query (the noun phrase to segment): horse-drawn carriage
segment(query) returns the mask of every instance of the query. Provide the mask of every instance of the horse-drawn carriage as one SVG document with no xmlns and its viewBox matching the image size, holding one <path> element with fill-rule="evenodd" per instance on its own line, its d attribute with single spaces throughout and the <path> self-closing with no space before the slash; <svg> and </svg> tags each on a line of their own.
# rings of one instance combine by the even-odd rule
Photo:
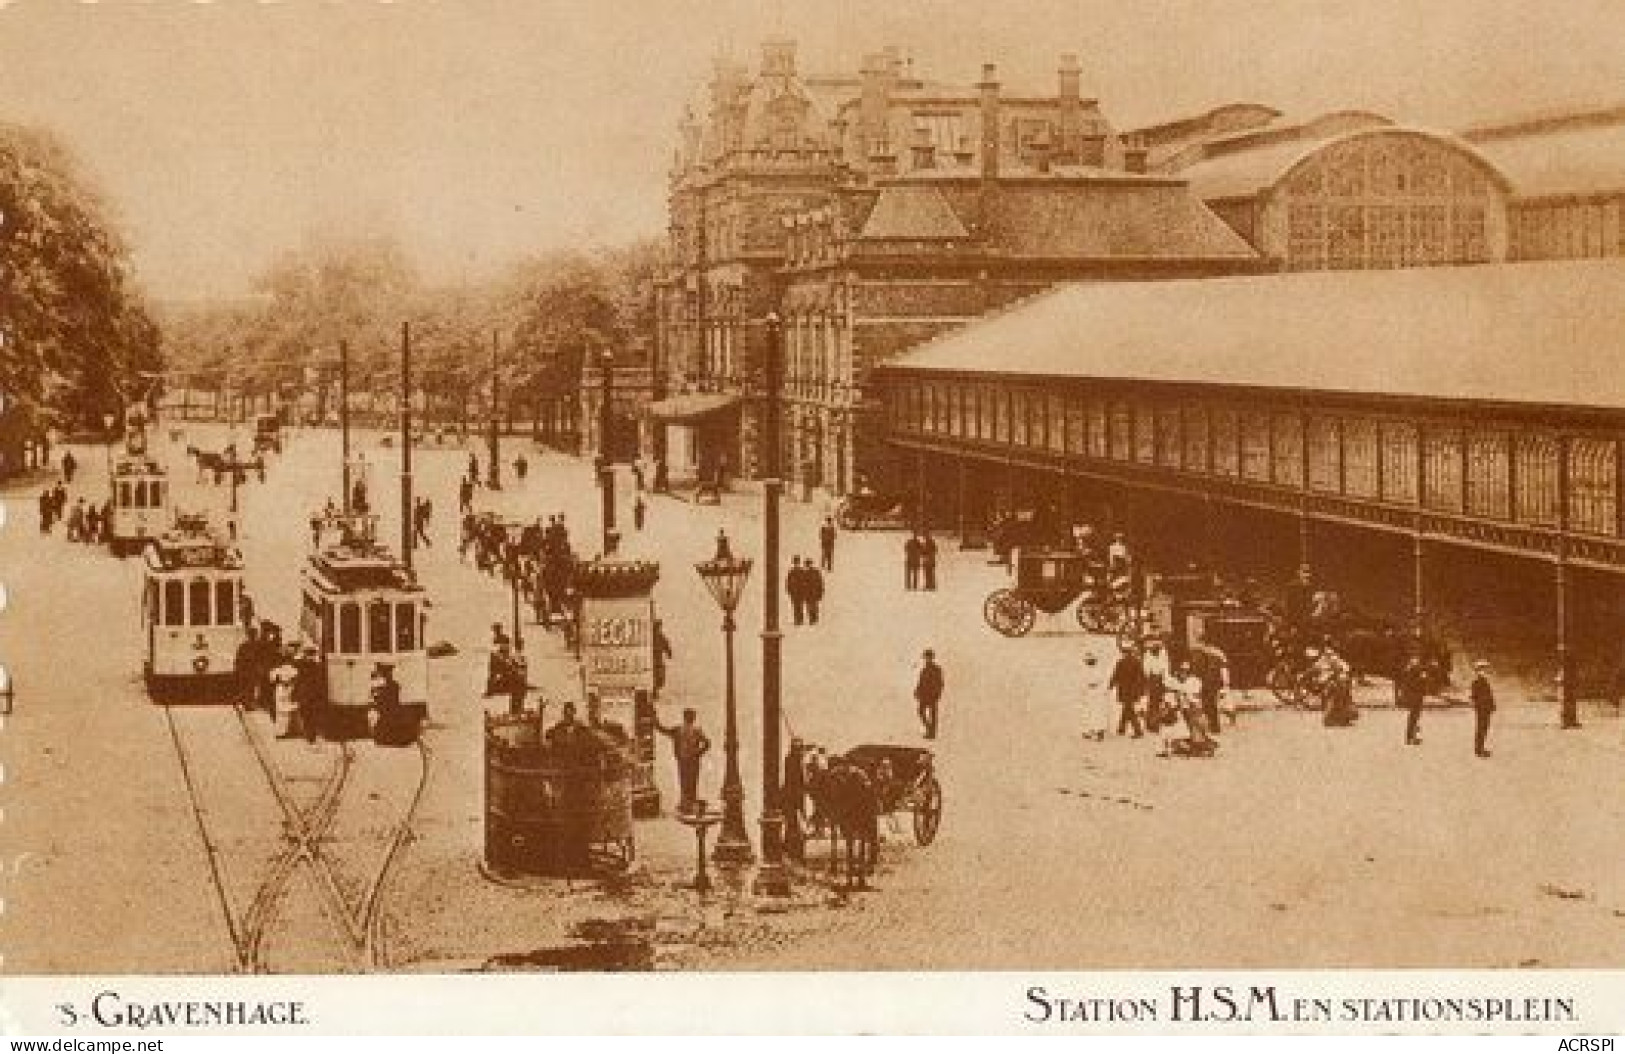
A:
<svg viewBox="0 0 1625 1054">
<path fill-rule="evenodd" d="M 1078 600 L 1075 616 L 1080 626 L 1090 632 L 1117 633 L 1134 622 L 1134 606 L 1127 582 L 1111 584 L 1104 569 L 1086 554 L 1070 549 L 1017 549 L 1015 555 L 1015 586 L 994 590 L 984 601 L 983 615 L 989 626 L 1006 637 L 1021 637 L 1033 628 L 1037 610 L 1056 615 Z"/>
<path fill-rule="evenodd" d="M 880 493 L 869 490 L 861 490 L 841 500 L 835 514 L 838 525 L 845 530 L 876 529 L 893 529 L 906 527 L 908 523 L 908 508 L 904 498 L 896 494 Z"/>
<path fill-rule="evenodd" d="M 840 845 L 845 844 L 846 881 L 863 887 L 878 858 L 879 820 L 884 815 L 893 833 L 901 831 L 897 813 L 910 813 L 915 843 L 923 847 L 932 844 L 940 827 L 943 809 L 943 793 L 935 771 L 934 755 L 929 749 L 891 744 L 863 744 L 822 762 L 815 759 L 821 752 L 815 751 L 806 773 L 806 790 L 812 806 L 805 836 L 810 839 L 826 836 L 830 838 L 829 871 L 833 875 L 841 861 Z"/>
<path fill-rule="evenodd" d="M 1359 612 L 1343 612 L 1331 618 L 1314 619 L 1300 626 L 1277 622 L 1271 640 L 1274 662 L 1267 675 L 1268 685 L 1282 703 L 1310 709 L 1325 709 L 1328 691 L 1318 658 L 1329 648 L 1349 667 L 1349 676 L 1357 681 L 1370 674 L 1394 680 L 1413 658 L 1420 660 L 1423 692 L 1434 696 L 1450 685 L 1452 660 L 1447 642 L 1426 629 L 1407 628 L 1398 622 Z"/>
<path fill-rule="evenodd" d="M 276 414 L 258 415 L 255 422 L 252 453 L 256 456 L 266 453 L 280 453 L 282 449 L 281 426 L 281 416 Z"/>
</svg>

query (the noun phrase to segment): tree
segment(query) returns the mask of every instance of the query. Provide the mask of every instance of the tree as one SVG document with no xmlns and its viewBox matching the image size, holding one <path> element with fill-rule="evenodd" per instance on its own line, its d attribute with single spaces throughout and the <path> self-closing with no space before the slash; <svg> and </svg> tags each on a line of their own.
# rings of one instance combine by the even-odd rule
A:
<svg viewBox="0 0 1625 1054">
<path fill-rule="evenodd" d="M 6 343 L 0 350 L 0 386 L 31 407 L 42 408 L 47 419 L 63 427 L 98 427 L 103 414 L 119 412 L 132 401 L 154 395 L 162 365 L 159 331 L 127 274 L 127 249 L 110 224 L 102 200 L 68 151 L 45 131 L 0 122 L 0 259 L 0 303 L 6 304 Z"/>
</svg>

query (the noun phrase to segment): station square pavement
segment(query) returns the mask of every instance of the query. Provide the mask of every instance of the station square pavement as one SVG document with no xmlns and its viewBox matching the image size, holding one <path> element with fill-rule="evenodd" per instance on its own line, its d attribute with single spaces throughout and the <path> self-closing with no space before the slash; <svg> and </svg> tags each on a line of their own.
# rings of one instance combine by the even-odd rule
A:
<svg viewBox="0 0 1625 1054">
<path fill-rule="evenodd" d="M 866 741 L 924 745 L 910 692 L 923 648 L 934 648 L 947 673 L 940 738 L 932 743 L 946 802 L 941 833 L 931 847 L 915 846 L 906 819 L 886 836 L 875 892 L 836 896 L 816 873 L 800 873 L 788 904 L 753 899 L 747 874 L 728 876 L 709 898 L 679 888 L 693 873 L 693 836 L 670 816 L 675 772 L 663 740 L 657 766 L 667 817 L 638 824 L 639 867 L 629 882 L 501 886 L 482 877 L 482 713 L 506 704 L 480 698 L 491 622 L 509 621 L 509 590 L 456 558 L 456 480 L 479 446 L 419 449 L 416 487 L 434 501 L 433 545 L 416 557 L 435 604 L 428 636 L 457 650 L 434 664 L 429 788 L 390 897 L 388 926 L 396 969 L 525 968 L 533 952 L 576 942 L 594 926 L 642 935 L 660 968 L 765 969 L 1618 966 L 1625 943 L 1625 879 L 1617 867 L 1625 810 L 1614 791 L 1622 752 L 1618 719 L 1595 714 L 1580 733 L 1557 730 L 1554 704 L 1504 686 L 1489 760 L 1472 756 L 1472 714 L 1463 707 L 1429 709 L 1420 748 L 1403 746 L 1403 715 L 1375 704 L 1352 729 L 1324 729 L 1316 715 L 1247 702 L 1213 760 L 1160 759 L 1154 739 L 1083 740 L 1080 686 L 1085 649 L 1111 662 L 1113 642 L 1084 636 L 1064 613 L 1018 641 L 1000 638 L 981 621 L 982 600 L 1008 573 L 944 538 L 937 593 L 903 591 L 900 532 L 842 532 L 819 626 L 794 627 L 784 602 L 784 731 L 837 752 Z M 8 972 L 215 972 L 214 917 L 173 754 L 139 682 L 138 565 L 37 533 L 32 487 L 10 489 L 0 557 L 13 608 L 0 618 L 0 651 L 17 671 L 20 697 L 1 737 L 8 844 L 24 847 L 5 881 Z M 662 562 L 656 601 L 676 653 L 662 707 L 666 721 L 693 705 L 713 742 L 701 794 L 719 800 L 723 742 L 721 614 L 693 570 L 725 529 L 737 554 L 758 560 L 737 618 L 740 763 L 753 842 L 760 802 L 761 494 L 746 484 L 715 507 L 649 495 L 647 529 L 631 528 L 631 480 L 623 470 L 617 502 L 625 553 Z M 296 432 L 263 486 L 242 487 L 239 518 L 250 586 L 264 615 L 295 625 L 308 511 L 337 493 L 337 438 L 330 432 Z M 503 491 L 478 491 L 475 506 L 530 517 L 565 512 L 578 551 L 597 549 L 599 500 L 590 464 L 506 438 Z M 526 622 L 533 678 L 554 701 L 580 695 L 575 667 L 558 638 Z M 357 434 L 386 539 L 395 537 L 397 454 L 373 433 Z M 792 555 L 817 556 L 816 527 L 829 504 L 785 495 L 782 572 Z M 224 515 L 225 489 L 191 487 L 184 463 L 176 478 Z M 101 458 L 91 448 L 79 456 L 93 487 Z M 510 461 L 522 449 L 532 469 L 521 485 Z M 188 439 L 216 439 L 219 430 L 191 424 Z"/>
</svg>

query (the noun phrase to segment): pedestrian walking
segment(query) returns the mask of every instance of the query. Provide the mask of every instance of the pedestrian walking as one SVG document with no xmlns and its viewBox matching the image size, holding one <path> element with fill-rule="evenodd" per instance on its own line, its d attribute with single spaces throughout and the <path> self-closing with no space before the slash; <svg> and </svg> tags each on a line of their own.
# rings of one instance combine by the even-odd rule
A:
<svg viewBox="0 0 1625 1054">
<path fill-rule="evenodd" d="M 1108 681 L 1107 687 L 1115 691 L 1120 710 L 1117 732 L 1119 737 L 1132 728 L 1133 738 L 1143 737 L 1142 723 L 1136 708 L 1144 694 L 1145 678 L 1140 657 L 1132 644 L 1124 644 Z"/>
<path fill-rule="evenodd" d="M 308 744 L 314 744 L 320 732 L 323 721 L 322 711 L 325 700 L 323 681 L 323 669 L 314 647 L 306 645 L 301 654 L 292 696 L 296 710 L 297 732 L 290 726 L 289 735 L 303 735 Z"/>
<path fill-rule="evenodd" d="M 818 625 L 821 602 L 824 596 L 825 586 L 822 574 L 809 557 L 802 557 L 803 597 L 809 624 Z"/>
<path fill-rule="evenodd" d="M 640 494 L 645 490 L 645 476 L 641 461 L 634 459 L 631 464 L 631 469 L 635 486 L 635 491 Z"/>
<path fill-rule="evenodd" d="M 76 501 L 68 516 L 67 523 L 67 537 L 69 541 L 76 542 L 83 541 L 86 524 L 86 511 L 84 499 L 80 498 Z"/>
<path fill-rule="evenodd" d="M 459 482 L 459 513 L 465 515 L 471 514 L 474 487 L 474 483 L 470 478 L 466 477 Z"/>
<path fill-rule="evenodd" d="M 666 682 L 668 661 L 673 658 L 673 649 L 663 627 L 663 620 L 655 619 L 652 624 L 653 650 L 653 675 L 654 689 L 656 696 L 662 691 Z"/>
<path fill-rule="evenodd" d="M 937 580 L 936 576 L 938 552 L 937 543 L 928 531 L 922 534 L 920 545 L 920 566 L 922 586 L 925 591 L 937 591 Z"/>
<path fill-rule="evenodd" d="M 1084 666 L 1082 681 L 1083 713 L 1083 735 L 1085 739 L 1092 739 L 1098 742 L 1104 742 L 1111 717 L 1112 698 L 1096 656 L 1092 651 L 1085 651 L 1083 659 Z"/>
<path fill-rule="evenodd" d="M 251 710 L 258 706 L 260 684 L 268 672 L 264 665 L 261 639 L 255 626 L 248 625 L 244 633 L 244 637 L 235 650 L 233 670 L 241 702 L 245 709 Z"/>
<path fill-rule="evenodd" d="M 294 691 L 299 672 L 296 664 L 297 646 L 290 641 L 280 652 L 274 655 L 275 666 L 270 670 L 267 679 L 272 689 L 269 715 L 278 738 L 289 738 L 294 734 L 291 727 L 294 719 Z"/>
<path fill-rule="evenodd" d="M 819 529 L 820 559 L 820 567 L 825 572 L 834 572 L 834 556 L 837 533 L 836 525 L 832 517 L 826 515 Z"/>
<path fill-rule="evenodd" d="M 1169 661 L 1160 638 L 1152 637 L 1146 643 L 1146 650 L 1142 658 L 1146 704 L 1146 731 L 1156 734 L 1165 722 L 1165 698 L 1170 674 Z"/>
<path fill-rule="evenodd" d="M 923 663 L 917 678 L 914 694 L 917 704 L 917 712 L 923 725 L 924 739 L 935 739 L 938 731 L 941 699 L 945 685 L 943 670 L 936 662 L 933 649 L 926 649 L 923 653 Z"/>
<path fill-rule="evenodd" d="M 806 603 L 803 574 L 800 557 L 793 557 L 785 578 L 785 590 L 791 605 L 793 623 L 798 626 L 803 625 L 805 620 L 805 607 Z"/>
<path fill-rule="evenodd" d="M 702 760 L 711 747 L 711 742 L 697 723 L 697 711 L 691 707 L 683 711 L 682 725 L 675 727 L 661 725 L 656 715 L 655 728 L 671 740 L 678 771 L 680 794 L 678 812 L 685 815 L 695 813 L 698 800 L 697 787 Z"/>
<path fill-rule="evenodd" d="M 516 478 L 521 484 L 525 481 L 528 471 L 528 461 L 521 452 L 513 461 L 513 466 Z"/>
<path fill-rule="evenodd" d="M 1491 667 L 1486 660 L 1477 660 L 1473 665 L 1475 676 L 1471 684 L 1470 695 L 1475 715 L 1474 747 L 1476 756 L 1483 758 L 1491 757 L 1491 753 L 1487 748 L 1487 741 L 1496 704 L 1494 692 L 1488 678 Z"/>
<path fill-rule="evenodd" d="M 919 589 L 920 577 L 920 569 L 922 557 L 922 544 L 919 534 L 915 531 L 907 540 L 904 545 L 904 568 L 905 590 L 912 591 Z"/>
<path fill-rule="evenodd" d="M 54 513 L 54 503 L 52 491 L 48 488 L 41 491 L 38 500 L 38 505 L 40 528 L 42 534 L 49 534 L 53 525 Z"/>
<path fill-rule="evenodd" d="M 1426 666 L 1421 654 L 1412 654 L 1394 680 L 1395 706 L 1406 711 L 1405 744 L 1410 745 L 1420 745 L 1420 722 L 1425 699 Z"/>
<path fill-rule="evenodd" d="M 468 464 L 468 481 L 474 486 L 478 485 L 480 480 L 479 461 L 476 454 L 470 452 Z"/>
<path fill-rule="evenodd" d="M 633 506 L 633 516 L 635 529 L 641 532 L 644 528 L 646 520 L 646 514 L 647 508 L 641 493 L 639 493 L 635 499 Z"/>
<path fill-rule="evenodd" d="M 62 460 L 62 474 L 67 483 L 72 484 L 77 470 L 78 464 L 71 450 L 64 452 Z"/>
<path fill-rule="evenodd" d="M 1229 674 L 1227 657 L 1223 651 L 1203 636 L 1191 651 L 1193 669 L 1201 684 L 1200 693 L 1201 710 L 1208 732 L 1213 735 L 1220 734 L 1221 715 L 1220 706 L 1228 687 Z"/>
</svg>

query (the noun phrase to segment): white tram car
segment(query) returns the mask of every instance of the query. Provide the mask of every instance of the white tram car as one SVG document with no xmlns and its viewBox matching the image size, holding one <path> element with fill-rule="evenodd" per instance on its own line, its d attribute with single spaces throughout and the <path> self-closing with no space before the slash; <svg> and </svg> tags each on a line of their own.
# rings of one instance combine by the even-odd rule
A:
<svg viewBox="0 0 1625 1054">
<path fill-rule="evenodd" d="M 336 738 L 360 738 L 369 735 L 367 715 L 372 704 L 372 675 L 380 664 L 392 668 L 403 706 L 421 709 L 427 705 L 428 671 L 425 637 L 428 601 L 424 589 L 390 551 L 372 541 L 370 532 L 347 532 L 339 544 L 319 549 L 311 555 L 304 573 L 301 632 L 305 642 L 316 649 L 324 668 L 327 709 L 327 734 Z"/>
<path fill-rule="evenodd" d="M 144 432 L 133 430 L 127 439 L 126 450 L 113 465 L 109 499 L 111 518 L 108 537 L 111 550 L 116 555 L 140 550 L 167 530 L 171 522 L 169 477 L 163 466 L 147 453 Z"/>
<path fill-rule="evenodd" d="M 236 697 L 236 651 L 245 638 L 245 628 L 241 623 L 243 587 L 242 559 L 238 551 L 214 537 L 203 516 L 180 516 L 174 528 L 152 540 L 146 549 L 142 613 L 146 642 L 145 674 L 150 693 L 155 697 L 206 690 L 224 702 Z"/>
</svg>

